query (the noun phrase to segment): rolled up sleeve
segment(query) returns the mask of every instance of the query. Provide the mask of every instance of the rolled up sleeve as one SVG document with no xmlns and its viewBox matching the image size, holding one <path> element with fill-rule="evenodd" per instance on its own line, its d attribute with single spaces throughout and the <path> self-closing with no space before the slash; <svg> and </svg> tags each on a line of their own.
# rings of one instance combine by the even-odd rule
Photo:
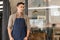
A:
<svg viewBox="0 0 60 40">
<path fill-rule="evenodd" d="M 10 15 L 8 23 L 8 28 L 11 28 L 12 29 L 13 24 L 12 15 Z"/>
<path fill-rule="evenodd" d="M 31 29 L 29 18 L 27 16 L 27 30 Z"/>
</svg>

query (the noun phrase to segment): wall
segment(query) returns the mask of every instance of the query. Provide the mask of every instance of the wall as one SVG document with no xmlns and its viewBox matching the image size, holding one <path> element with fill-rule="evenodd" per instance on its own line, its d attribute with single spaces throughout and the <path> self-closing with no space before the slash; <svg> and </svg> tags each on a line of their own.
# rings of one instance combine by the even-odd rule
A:
<svg viewBox="0 0 60 40">
<path fill-rule="evenodd" d="M 10 2 L 11 10 L 11 14 L 15 13 L 16 9 L 16 4 L 19 2 L 24 2 L 24 0 L 9 0 Z"/>
<path fill-rule="evenodd" d="M 60 6 L 60 0 L 51 0 L 49 3 L 49 5 L 56 5 Z"/>
<path fill-rule="evenodd" d="M 60 16 L 54 16 L 48 15 L 51 17 L 49 19 L 50 23 L 60 23 Z M 49 6 L 53 5 L 56 6 L 54 5 L 59 6 L 60 6 L 60 0 L 52 0 L 49 2 Z M 60 9 L 58 9 L 58 10 L 60 14 Z M 56 12 L 56 11 L 55 10 L 55 12 Z"/>
</svg>

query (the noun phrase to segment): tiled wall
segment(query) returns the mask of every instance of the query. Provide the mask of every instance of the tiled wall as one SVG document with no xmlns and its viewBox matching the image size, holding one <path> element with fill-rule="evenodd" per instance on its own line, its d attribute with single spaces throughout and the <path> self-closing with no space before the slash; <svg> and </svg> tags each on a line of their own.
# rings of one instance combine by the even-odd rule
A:
<svg viewBox="0 0 60 40">
<path fill-rule="evenodd" d="M 50 16 L 49 21 L 50 19 L 50 23 L 60 23 L 60 16 Z M 60 0 L 51 0 L 49 3 L 50 7 L 51 5 L 54 6 L 60 6 Z M 58 9 L 58 10 L 60 14 L 60 9 Z M 56 11 L 55 10 L 55 12 L 56 12 Z"/>
</svg>

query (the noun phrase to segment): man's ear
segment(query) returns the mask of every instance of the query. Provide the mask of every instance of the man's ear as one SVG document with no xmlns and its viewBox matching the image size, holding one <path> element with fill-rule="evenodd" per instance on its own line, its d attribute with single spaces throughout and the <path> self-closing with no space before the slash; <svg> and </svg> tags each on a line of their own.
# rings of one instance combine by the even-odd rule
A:
<svg viewBox="0 0 60 40">
<path fill-rule="evenodd" d="M 18 10 L 18 7 L 15 8 Z"/>
</svg>

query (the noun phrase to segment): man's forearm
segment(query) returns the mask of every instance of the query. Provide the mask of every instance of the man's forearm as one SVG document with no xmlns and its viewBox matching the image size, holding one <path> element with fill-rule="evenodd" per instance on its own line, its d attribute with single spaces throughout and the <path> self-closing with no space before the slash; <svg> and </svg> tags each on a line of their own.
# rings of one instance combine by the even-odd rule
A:
<svg viewBox="0 0 60 40">
<path fill-rule="evenodd" d="M 12 37 L 11 33 L 12 31 L 9 27 L 8 30 L 8 34 L 10 39 Z"/>
<path fill-rule="evenodd" d="M 28 29 L 27 32 L 27 37 L 29 37 L 30 31 L 30 29 Z"/>
</svg>

